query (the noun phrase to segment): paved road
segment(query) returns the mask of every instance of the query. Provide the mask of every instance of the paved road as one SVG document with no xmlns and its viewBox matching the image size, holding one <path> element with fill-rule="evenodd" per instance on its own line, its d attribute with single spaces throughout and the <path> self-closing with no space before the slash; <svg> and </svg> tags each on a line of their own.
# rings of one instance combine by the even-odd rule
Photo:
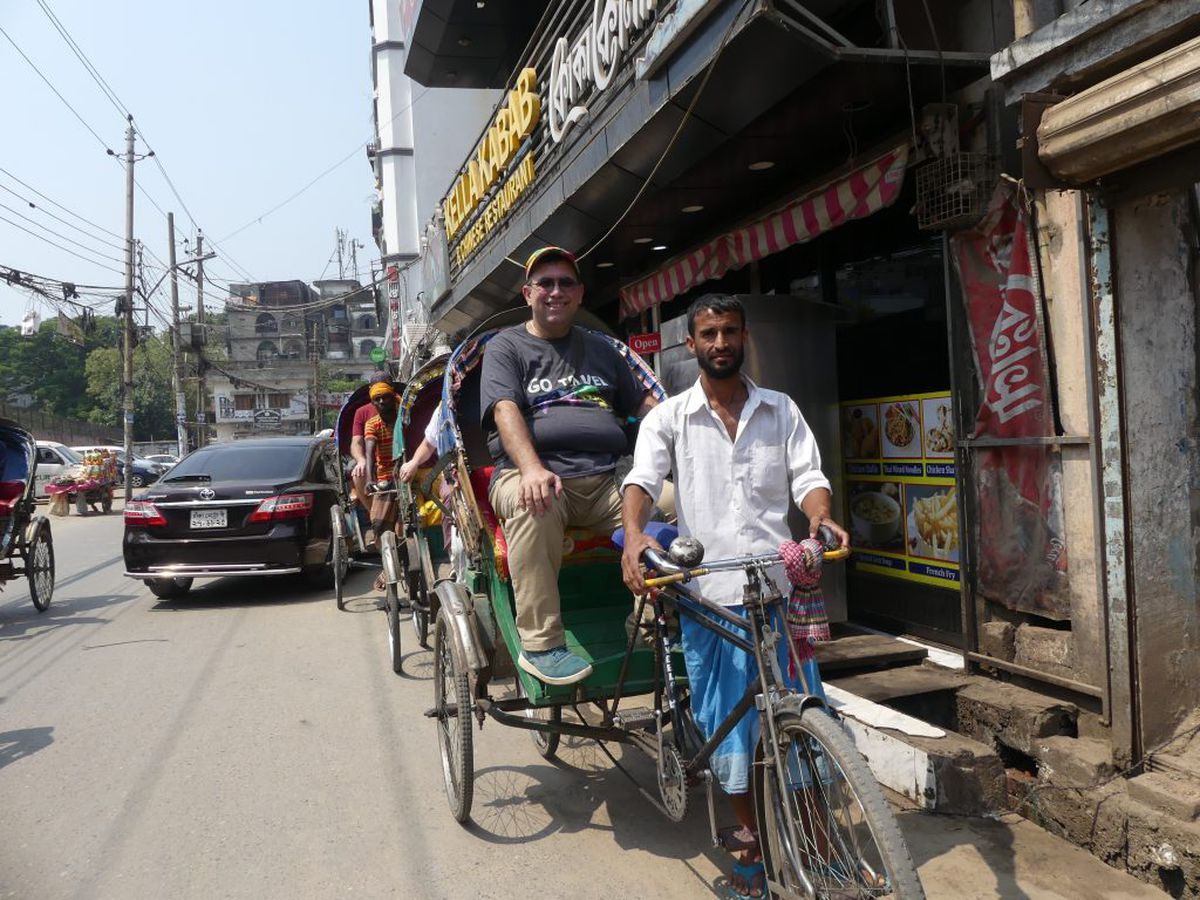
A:
<svg viewBox="0 0 1200 900">
<path fill-rule="evenodd" d="M 640 794 L 630 777 L 652 787 L 654 771 L 635 751 L 614 750 L 620 770 L 592 743 L 565 741 L 558 766 L 541 760 L 524 734 L 489 724 L 478 737 L 475 823 L 462 829 L 446 813 L 434 726 L 419 713 L 431 704 L 431 655 L 410 645 L 405 678 L 389 672 L 384 616 L 375 609 L 370 570 L 353 573 L 349 609 L 338 613 L 330 594 L 289 580 L 224 580 L 200 584 L 185 601 L 160 601 L 121 574 L 119 516 L 79 518 L 53 519 L 59 579 L 51 610 L 38 616 L 20 581 L 8 584 L 0 602 L 0 895 L 25 898 L 573 897 L 703 898 L 722 895 L 725 855 L 707 849 L 707 822 L 699 795 L 685 824 L 672 826 Z M 1139 897 L 1143 887 L 1025 823 L 968 822 L 908 813 L 903 819 L 931 897 L 1070 897 L 1091 879 L 1095 897 Z"/>
</svg>

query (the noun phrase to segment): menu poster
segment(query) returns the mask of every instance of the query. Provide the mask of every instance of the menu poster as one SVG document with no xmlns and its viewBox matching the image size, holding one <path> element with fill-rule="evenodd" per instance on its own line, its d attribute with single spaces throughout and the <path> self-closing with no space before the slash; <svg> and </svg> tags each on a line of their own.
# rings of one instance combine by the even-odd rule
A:
<svg viewBox="0 0 1200 900">
<path fill-rule="evenodd" d="M 955 473 L 955 442 L 950 394 L 946 392 L 848 401 L 840 404 L 846 485 L 846 517 L 856 551 L 850 562 L 859 570 L 957 590 L 960 576 L 959 525 Z"/>
</svg>

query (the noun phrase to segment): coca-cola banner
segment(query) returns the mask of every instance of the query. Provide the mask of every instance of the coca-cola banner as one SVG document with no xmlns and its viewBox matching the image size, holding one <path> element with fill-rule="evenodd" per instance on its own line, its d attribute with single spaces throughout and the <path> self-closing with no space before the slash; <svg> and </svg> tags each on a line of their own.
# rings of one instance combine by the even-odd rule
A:
<svg viewBox="0 0 1200 900">
<path fill-rule="evenodd" d="M 1024 438 L 1053 436 L 1054 421 L 1048 379 L 1039 282 L 1034 260 L 1028 213 L 1016 184 L 1003 179 L 998 185 L 985 216 L 978 226 L 954 236 L 950 241 L 963 292 L 975 364 L 983 395 L 972 436 L 978 438 Z M 1070 611 L 1066 587 L 1067 558 L 1062 525 L 1061 468 L 1056 450 L 1044 445 L 979 448 L 972 471 L 979 515 L 973 526 L 978 536 L 977 591 L 981 596 L 1010 608 L 1057 619 L 1069 619 Z"/>
</svg>

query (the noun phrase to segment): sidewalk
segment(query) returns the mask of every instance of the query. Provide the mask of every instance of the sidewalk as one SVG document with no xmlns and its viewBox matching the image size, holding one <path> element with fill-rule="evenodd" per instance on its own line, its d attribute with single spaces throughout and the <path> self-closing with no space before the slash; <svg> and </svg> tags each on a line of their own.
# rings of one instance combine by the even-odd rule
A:
<svg viewBox="0 0 1200 900">
<path fill-rule="evenodd" d="M 1006 815 L 997 819 L 948 816 L 906 809 L 897 813 L 929 900 L 1137 900 L 1162 900 L 1167 894 L 1109 866 L 1087 852 L 1016 815 Z"/>
</svg>

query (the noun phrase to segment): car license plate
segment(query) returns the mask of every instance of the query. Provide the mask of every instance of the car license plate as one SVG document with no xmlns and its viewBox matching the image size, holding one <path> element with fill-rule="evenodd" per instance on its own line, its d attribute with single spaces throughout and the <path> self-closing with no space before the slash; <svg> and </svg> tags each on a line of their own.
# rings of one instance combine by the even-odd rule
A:
<svg viewBox="0 0 1200 900">
<path fill-rule="evenodd" d="M 190 528 L 195 529 L 222 528 L 227 527 L 227 509 L 209 509 L 207 510 L 192 510 L 190 516 Z"/>
</svg>

